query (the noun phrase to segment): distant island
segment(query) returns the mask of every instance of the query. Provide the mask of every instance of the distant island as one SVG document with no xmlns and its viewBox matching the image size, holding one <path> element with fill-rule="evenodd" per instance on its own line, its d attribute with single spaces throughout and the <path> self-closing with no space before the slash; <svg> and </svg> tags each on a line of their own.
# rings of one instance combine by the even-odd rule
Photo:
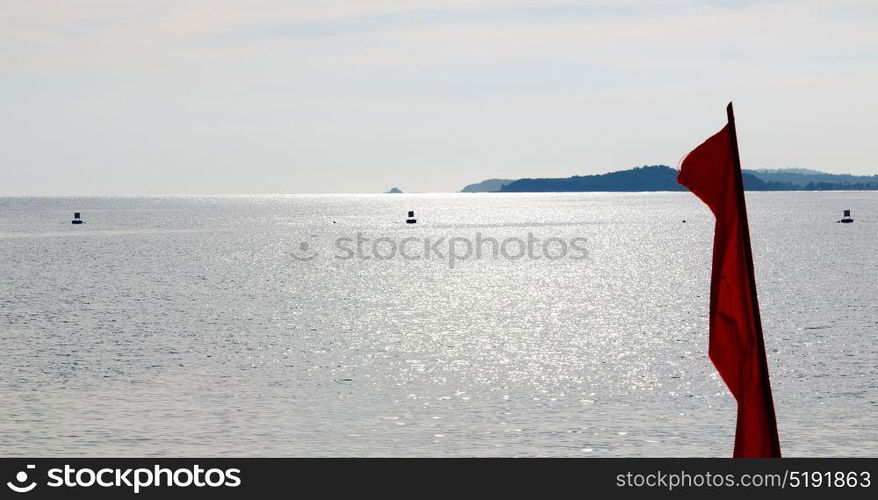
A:
<svg viewBox="0 0 878 500">
<path fill-rule="evenodd" d="M 677 170 L 665 165 L 653 165 L 602 174 L 561 178 L 525 178 L 516 180 L 490 179 L 464 187 L 461 192 L 601 192 L 685 191 L 687 189 L 677 183 Z M 868 176 L 857 176 L 846 174 L 832 174 L 813 170 L 799 169 L 783 169 L 767 170 L 743 170 L 744 190 L 759 191 L 878 190 L 878 175 Z"/>
<path fill-rule="evenodd" d="M 399 189 L 400 188 L 394 187 L 387 191 L 386 190 L 386 194 L 401 194 L 404 192 Z"/>
</svg>

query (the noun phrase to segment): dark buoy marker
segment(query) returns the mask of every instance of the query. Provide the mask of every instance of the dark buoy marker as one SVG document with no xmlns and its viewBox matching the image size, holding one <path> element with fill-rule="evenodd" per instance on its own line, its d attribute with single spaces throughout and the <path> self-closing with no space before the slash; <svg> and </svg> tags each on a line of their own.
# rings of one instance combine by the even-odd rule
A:
<svg viewBox="0 0 878 500">
<path fill-rule="evenodd" d="M 80 215 L 80 212 L 75 212 L 74 215 L 74 219 L 72 220 L 72 224 L 83 224 L 83 220 L 82 222 Z"/>
<path fill-rule="evenodd" d="M 408 218 L 406 219 L 406 223 L 409 224 L 414 224 L 418 221 L 415 218 L 414 211 L 408 211 Z"/>
<path fill-rule="evenodd" d="M 844 210 L 842 219 L 837 222 L 844 223 L 853 223 L 854 221 L 852 217 L 851 218 L 850 210 Z"/>
</svg>

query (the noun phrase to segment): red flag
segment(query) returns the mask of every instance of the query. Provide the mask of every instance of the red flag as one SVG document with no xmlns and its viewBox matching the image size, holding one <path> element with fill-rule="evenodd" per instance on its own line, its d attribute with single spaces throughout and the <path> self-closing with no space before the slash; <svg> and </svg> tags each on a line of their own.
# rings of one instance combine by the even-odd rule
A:
<svg viewBox="0 0 878 500">
<path fill-rule="evenodd" d="M 689 189 L 711 209 L 716 219 L 711 280 L 709 356 L 727 386 L 737 401 L 738 409 L 734 457 L 780 457 L 780 449 L 757 299 L 742 178 L 731 102 L 728 107 L 728 125 L 688 154 L 682 163 L 677 182 Z"/>
</svg>

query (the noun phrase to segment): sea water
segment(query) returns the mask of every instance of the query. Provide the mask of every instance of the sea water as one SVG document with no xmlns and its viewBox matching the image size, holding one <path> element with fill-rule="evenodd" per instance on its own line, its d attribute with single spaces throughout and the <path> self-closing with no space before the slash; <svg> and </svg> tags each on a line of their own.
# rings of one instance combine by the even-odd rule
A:
<svg viewBox="0 0 878 500">
<path fill-rule="evenodd" d="M 0 197 L 0 455 L 22 456 L 731 456 L 736 406 L 707 357 L 709 289 L 713 217 L 691 193 L 543 193 L 74 198 Z M 878 194 L 871 192 L 747 193 L 760 304 L 782 448 L 786 456 L 875 456 L 878 452 L 878 355 Z M 517 244 L 532 239 L 539 255 L 520 254 Z M 851 209 L 855 224 L 836 224 L 844 209 Z M 82 213 L 85 225 L 69 224 L 75 210 Z M 482 253 L 464 254 L 481 237 Z M 415 211 L 417 224 L 405 224 L 409 210 Z M 575 240 L 585 251 L 575 255 L 569 245 Z M 448 258 L 450 240 L 460 258 Z M 496 253 L 490 240 L 507 246 Z"/>
</svg>

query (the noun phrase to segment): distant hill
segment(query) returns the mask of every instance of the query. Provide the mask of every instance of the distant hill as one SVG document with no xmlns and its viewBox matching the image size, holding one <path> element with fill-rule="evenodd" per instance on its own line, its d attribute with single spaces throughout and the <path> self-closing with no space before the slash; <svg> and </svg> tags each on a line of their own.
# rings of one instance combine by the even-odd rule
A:
<svg viewBox="0 0 878 500">
<path fill-rule="evenodd" d="M 392 188 L 385 193 L 389 194 L 400 194 L 404 192 L 399 189 L 400 188 L 394 187 Z"/>
<path fill-rule="evenodd" d="M 878 175 L 868 176 L 859 176 L 847 174 L 833 174 L 807 169 L 775 169 L 749 170 L 745 169 L 745 173 L 749 172 L 763 180 L 775 188 L 785 190 L 809 190 L 832 189 L 840 190 L 851 189 L 878 189 Z"/>
<path fill-rule="evenodd" d="M 661 165 L 655 165 L 596 175 L 576 176 L 565 178 L 526 178 L 517 180 L 503 186 L 500 192 L 554 192 L 605 191 L 674 191 L 685 190 L 676 181 L 677 171 L 669 167 Z"/>
<path fill-rule="evenodd" d="M 808 175 L 821 175 L 827 173 L 820 171 L 811 169 L 799 168 L 788 168 L 784 169 L 761 169 L 749 170 L 749 171 L 760 174 L 785 174 Z"/>
<path fill-rule="evenodd" d="M 488 191 L 511 192 L 634 192 L 657 191 L 683 191 L 687 189 L 677 183 L 678 171 L 665 165 L 652 165 L 603 174 L 562 178 L 526 178 L 515 180 L 490 179 L 479 183 L 466 186 L 463 192 L 481 192 Z M 747 170 L 743 172 L 745 190 L 758 191 L 805 190 L 878 190 L 878 176 L 855 176 L 844 174 L 830 174 L 817 171 L 801 169 L 789 169 L 787 170 Z M 491 189 L 499 185 L 499 189 Z"/>
<path fill-rule="evenodd" d="M 513 182 L 513 179 L 498 179 L 488 179 L 474 184 L 466 185 L 460 192 L 494 192 L 499 191 L 503 185 Z"/>
<path fill-rule="evenodd" d="M 668 191 L 683 191 L 687 189 L 677 182 L 678 171 L 665 165 L 652 165 L 604 174 L 563 178 L 519 179 L 503 186 L 500 192 L 596 192 L 600 191 L 621 192 Z M 765 189 L 765 183 L 752 175 L 745 174 L 745 189 Z"/>
</svg>

